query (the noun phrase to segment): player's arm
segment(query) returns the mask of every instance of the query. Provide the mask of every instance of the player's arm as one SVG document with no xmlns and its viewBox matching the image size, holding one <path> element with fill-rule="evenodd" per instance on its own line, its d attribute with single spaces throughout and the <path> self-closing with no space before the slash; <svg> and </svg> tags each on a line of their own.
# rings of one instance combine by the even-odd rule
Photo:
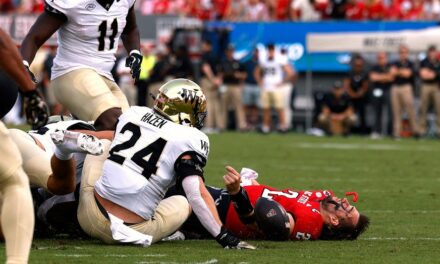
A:
<svg viewBox="0 0 440 264">
<path fill-rule="evenodd" d="M 262 77 L 261 75 L 262 71 L 260 66 L 258 65 L 257 65 L 254 70 L 254 77 L 259 86 L 262 87 Z"/>
<path fill-rule="evenodd" d="M 39 16 L 25 37 L 22 43 L 20 51 L 24 60 L 28 67 L 32 62 L 38 50 L 67 20 L 67 17 L 63 14 L 46 3 L 45 7 L 45 11 Z"/>
<path fill-rule="evenodd" d="M 30 92 L 35 90 L 35 84 L 31 80 L 23 64 L 18 51 L 15 45 L 12 40 L 4 31 L 0 29 L 0 57 L 2 58 L 0 61 L 0 66 L 9 76 L 15 80 L 19 87 L 22 92 Z"/>
<path fill-rule="evenodd" d="M 41 98 L 41 96 L 37 93 L 35 85 L 32 81 L 26 69 L 21 60 L 20 55 L 15 45 L 12 40 L 4 31 L 0 30 L 0 57 L 2 58 L 0 61 L 0 67 L 10 76 L 14 79 L 19 86 L 19 88 L 23 95 L 24 101 L 24 108 L 28 123 L 31 124 L 34 129 L 41 127 L 47 123 L 49 114 L 47 105 Z"/>
<path fill-rule="evenodd" d="M 183 156 L 177 160 L 175 167 L 178 179 L 181 183 L 182 187 L 191 206 L 194 212 L 204 227 L 216 240 L 223 248 L 253 248 L 253 247 L 241 241 L 224 229 L 216 208 L 213 198 L 206 189 L 203 180 L 203 171 L 202 167 L 204 166 L 202 159 L 195 154 L 189 154 Z"/>
<path fill-rule="evenodd" d="M 288 63 L 286 63 L 283 67 L 285 74 L 286 72 L 283 82 L 286 83 L 294 81 L 295 75 L 295 71 L 292 66 Z"/>
<path fill-rule="evenodd" d="M 128 53 L 129 52 L 135 50 L 139 51 L 140 49 L 140 41 L 139 30 L 137 25 L 135 11 L 134 12 L 134 7 L 131 7 L 128 12 L 126 19 L 127 22 L 123 32 L 122 31 L 121 37 L 124 46 Z"/>
<path fill-rule="evenodd" d="M 369 86 L 369 82 L 368 79 L 364 79 L 361 85 L 360 91 L 359 91 L 361 95 L 363 95 L 367 93 L 368 91 Z"/>
<path fill-rule="evenodd" d="M 134 80 L 137 81 L 139 78 L 141 67 L 142 60 L 143 58 L 140 52 L 140 39 L 139 30 L 137 25 L 135 12 L 133 7 L 131 7 L 128 12 L 126 19 L 127 22 L 123 32 L 122 31 L 121 38 L 124 46 L 126 50 L 129 55 L 126 60 L 126 66 L 130 68 L 130 72 Z"/>
<path fill-rule="evenodd" d="M 223 177 L 226 188 L 227 189 L 234 207 L 238 215 L 241 222 L 246 225 L 256 226 L 256 220 L 254 212 L 254 208 L 251 203 L 247 193 L 245 189 L 240 186 L 241 180 L 240 172 L 239 174 L 232 166 L 226 166 L 226 173 Z"/>
<path fill-rule="evenodd" d="M 295 223 L 293 218 L 281 205 L 274 201 L 266 198 L 260 197 L 257 201 L 255 207 L 252 205 L 245 189 L 240 186 L 241 176 L 234 168 L 227 166 L 227 172 L 223 178 L 234 207 L 242 223 L 259 230 L 264 235 L 266 239 L 273 240 L 287 240 L 293 229 Z"/>
</svg>

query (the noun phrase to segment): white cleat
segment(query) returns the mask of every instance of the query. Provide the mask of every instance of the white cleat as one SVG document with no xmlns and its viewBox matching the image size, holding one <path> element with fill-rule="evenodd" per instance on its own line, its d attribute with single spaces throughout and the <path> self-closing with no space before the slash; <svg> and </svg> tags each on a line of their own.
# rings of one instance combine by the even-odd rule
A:
<svg viewBox="0 0 440 264">
<path fill-rule="evenodd" d="M 94 136 L 72 131 L 64 130 L 57 130 L 50 134 L 51 138 L 53 142 L 62 152 L 67 153 L 86 153 L 94 155 L 101 155 L 103 152 L 103 147 L 102 143 L 98 138 Z"/>
<path fill-rule="evenodd" d="M 181 241 L 185 240 L 185 236 L 182 232 L 178 231 L 176 231 L 176 232 L 167 237 L 164 238 L 160 241 Z"/>
<path fill-rule="evenodd" d="M 258 248 L 244 241 L 240 241 L 237 245 L 237 246 L 230 248 L 232 247 L 227 247 L 224 249 L 245 249 L 254 250 Z"/>
</svg>

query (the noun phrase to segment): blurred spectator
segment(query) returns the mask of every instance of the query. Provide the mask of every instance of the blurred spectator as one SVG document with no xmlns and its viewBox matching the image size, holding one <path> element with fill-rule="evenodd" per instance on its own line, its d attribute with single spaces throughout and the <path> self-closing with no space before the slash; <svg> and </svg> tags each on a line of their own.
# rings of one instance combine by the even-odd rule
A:
<svg viewBox="0 0 440 264">
<path fill-rule="evenodd" d="M 246 77 L 244 85 L 243 94 L 243 104 L 245 112 L 247 124 L 248 124 L 248 130 L 255 130 L 258 124 L 259 113 L 260 88 L 258 85 L 254 75 L 255 68 L 257 67 L 259 60 L 259 56 L 258 49 L 255 48 L 252 53 L 252 57 L 243 63 L 243 67 L 246 72 Z"/>
<path fill-rule="evenodd" d="M 345 16 L 347 5 L 347 1 L 349 0 L 330 0 L 327 12 L 332 19 L 339 19 L 337 20 L 343 19 L 346 17 Z"/>
<path fill-rule="evenodd" d="M 258 84 L 262 88 L 260 104 L 263 110 L 263 118 L 262 133 L 269 133 L 271 127 L 272 107 L 275 108 L 278 114 L 278 130 L 281 132 L 287 132 L 287 125 L 285 113 L 286 110 L 284 102 L 285 92 L 284 85 L 290 85 L 294 75 L 293 69 L 284 57 L 276 56 L 275 51 L 275 46 L 272 44 L 267 44 L 267 58 L 261 58 L 259 64 L 256 68 L 254 74 Z"/>
<path fill-rule="evenodd" d="M 351 127 L 356 121 L 356 116 L 353 109 L 349 96 L 345 92 L 342 86 L 342 83 L 338 81 L 334 83 L 332 91 L 325 95 L 324 102 L 321 113 L 318 118 L 319 125 L 330 135 L 348 135 Z"/>
<path fill-rule="evenodd" d="M 234 47 L 230 45 L 227 49 L 225 53 L 226 57 L 221 61 L 219 69 L 219 77 L 221 78 L 222 84 L 219 90 L 222 94 L 221 98 L 222 102 L 223 116 L 223 120 L 220 126 L 221 129 L 225 129 L 228 123 L 228 110 L 235 110 L 235 122 L 237 130 L 243 131 L 247 128 L 244 111 L 242 103 L 242 93 L 243 83 L 246 77 L 246 73 L 238 61 L 233 57 L 234 53 Z"/>
<path fill-rule="evenodd" d="M 401 19 L 402 15 L 402 7 L 401 0 L 391 0 L 391 4 L 388 6 L 385 17 L 389 20 L 397 20 Z"/>
<path fill-rule="evenodd" d="M 263 3 L 258 0 L 248 0 L 248 3 L 245 10 L 245 20 L 248 21 L 268 21 L 269 19 L 269 15 L 267 6 Z"/>
<path fill-rule="evenodd" d="M 204 130 L 207 134 L 208 133 L 218 132 L 218 129 L 224 128 L 223 123 L 223 111 L 221 107 L 221 104 L 219 91 L 220 81 L 217 75 L 217 70 L 219 63 L 218 59 L 213 52 L 212 43 L 207 40 L 202 40 L 202 50 L 201 73 L 202 76 L 201 81 L 201 86 L 204 92 L 208 102 L 207 107 L 207 112 L 209 113 L 206 118 Z"/>
<path fill-rule="evenodd" d="M 40 13 L 44 11 L 44 0 L 20 0 L 19 3 L 14 12 L 15 13 L 23 14 Z"/>
<path fill-rule="evenodd" d="M 366 13 L 365 18 L 371 20 L 381 20 L 385 18 L 386 12 L 386 8 L 383 3 L 383 0 L 367 0 L 365 8 L 366 8 Z"/>
<path fill-rule="evenodd" d="M 419 71 L 421 82 L 421 94 L 420 98 L 421 100 L 419 122 L 420 120 L 420 134 L 425 135 L 427 131 L 427 116 L 428 110 L 432 103 L 435 110 L 436 116 L 437 135 L 440 135 L 440 89 L 439 84 L 440 80 L 439 76 L 440 70 L 440 63 L 437 57 L 437 51 L 435 46 L 430 46 L 428 49 L 426 58 L 420 62 L 420 71 Z"/>
<path fill-rule="evenodd" d="M 198 18 L 202 20 L 214 20 L 216 17 L 216 13 L 214 8 L 214 4 L 212 0 L 189 0 L 187 1 L 188 9 L 188 13 L 190 16 Z"/>
<path fill-rule="evenodd" d="M 321 16 L 321 14 L 316 10 L 315 9 L 315 0 L 294 0 L 291 2 L 290 9 L 290 16 L 292 20 L 297 21 L 315 21 L 320 20 Z"/>
<path fill-rule="evenodd" d="M 291 1 L 289 0 L 266 0 L 266 5 L 268 9 L 269 15 L 270 20 L 277 21 L 283 21 L 288 19 L 289 17 L 289 6 Z"/>
<path fill-rule="evenodd" d="M 50 82 L 51 78 L 51 71 L 57 48 L 56 46 L 50 46 L 48 50 L 48 52 L 44 61 L 42 71 L 42 82 L 41 84 L 46 98 L 46 102 L 47 102 L 50 109 L 50 113 L 53 115 L 57 115 L 62 114 L 62 105 L 56 100 L 53 89 Z"/>
<path fill-rule="evenodd" d="M 141 70 L 140 74 L 139 79 L 136 84 L 137 92 L 137 105 L 142 106 L 146 106 L 147 104 L 147 97 L 149 97 L 149 87 L 148 83 L 151 71 L 153 68 L 156 62 L 156 58 L 157 57 L 152 54 L 151 49 L 152 48 L 145 44 L 141 46 L 142 50 L 142 54 L 143 58 L 141 65 Z"/>
<path fill-rule="evenodd" d="M 14 9 L 13 1 L 11 0 L 0 0 L 0 12 L 3 13 L 7 13 L 13 11 Z"/>
<path fill-rule="evenodd" d="M 413 87 L 414 83 L 414 73 L 415 71 L 413 62 L 409 60 L 409 51 L 408 47 L 401 45 L 399 48 L 399 60 L 393 63 L 391 68 L 391 72 L 394 76 L 394 82 L 391 89 L 391 101 L 393 116 L 393 135 L 396 139 L 400 138 L 402 130 L 402 119 L 403 109 L 407 113 L 412 132 L 415 137 L 418 137 L 418 130 L 414 105 Z"/>
<path fill-rule="evenodd" d="M 345 13 L 345 18 L 349 20 L 362 20 L 366 19 L 367 13 L 368 12 L 364 1 L 354 0 L 347 0 L 347 3 Z"/>
<path fill-rule="evenodd" d="M 148 89 L 149 93 L 147 96 L 147 107 L 153 107 L 154 101 L 153 97 L 156 96 L 161 85 L 165 82 L 168 77 L 171 66 L 171 61 L 168 47 L 159 45 L 155 50 L 156 61 L 150 73 L 150 76 L 148 80 Z"/>
<path fill-rule="evenodd" d="M 192 79 L 194 75 L 192 63 L 191 63 L 187 47 L 183 45 L 180 45 L 177 49 L 175 53 L 171 58 L 171 67 L 168 73 L 175 78 L 185 78 Z"/>
<path fill-rule="evenodd" d="M 423 12 L 425 21 L 426 20 L 439 20 L 440 18 L 440 0 L 428 0 L 424 1 L 424 12 Z"/>
<path fill-rule="evenodd" d="M 404 20 L 418 20 L 422 19 L 424 15 L 423 12 L 424 11 L 423 0 L 413 0 L 411 1 L 405 1 L 408 3 L 409 7 L 407 11 L 402 18 Z"/>
<path fill-rule="evenodd" d="M 391 113 L 390 92 L 391 86 L 394 80 L 394 77 L 391 73 L 391 67 L 388 61 L 388 55 L 384 52 L 379 52 L 377 55 L 377 62 L 372 68 L 369 75 L 370 80 L 372 89 L 372 93 L 371 102 L 373 106 L 374 112 L 374 120 L 372 132 L 371 137 L 374 139 L 378 139 L 383 135 L 387 134 L 391 132 Z M 383 111 L 384 107 L 386 110 L 386 117 L 384 123 L 384 118 Z"/>
<path fill-rule="evenodd" d="M 367 102 L 367 94 L 369 86 L 368 74 L 365 69 L 365 62 L 362 56 L 358 54 L 353 55 L 351 63 L 351 70 L 346 78 L 344 78 L 343 83 L 344 88 L 351 100 L 352 104 L 360 122 L 359 132 L 365 133 L 367 129 L 366 120 L 366 111 L 365 113 Z"/>
<path fill-rule="evenodd" d="M 232 0 L 226 11 L 225 18 L 225 20 L 232 21 L 241 21 L 245 20 L 245 13 L 247 2 L 247 0 L 234 0 L 233 2 Z"/>
</svg>

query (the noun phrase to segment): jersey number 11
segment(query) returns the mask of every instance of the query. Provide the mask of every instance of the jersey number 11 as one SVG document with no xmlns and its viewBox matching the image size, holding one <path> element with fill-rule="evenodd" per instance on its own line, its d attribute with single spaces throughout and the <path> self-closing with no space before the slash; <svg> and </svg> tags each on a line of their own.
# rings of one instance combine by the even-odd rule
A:
<svg viewBox="0 0 440 264">
<path fill-rule="evenodd" d="M 98 28 L 100 35 L 98 38 L 99 45 L 98 47 L 98 51 L 103 51 L 105 48 L 105 38 L 107 35 L 107 21 L 105 20 L 103 21 L 102 21 Z M 111 27 L 112 33 L 109 37 L 110 44 L 109 45 L 109 50 L 113 49 L 115 44 L 115 38 L 118 32 L 118 23 L 116 17 L 111 24 Z"/>
</svg>

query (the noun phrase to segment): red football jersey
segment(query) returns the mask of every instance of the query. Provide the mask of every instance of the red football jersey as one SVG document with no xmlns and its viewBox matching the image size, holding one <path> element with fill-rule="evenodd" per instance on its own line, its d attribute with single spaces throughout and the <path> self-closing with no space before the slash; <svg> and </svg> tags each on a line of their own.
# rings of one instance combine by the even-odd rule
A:
<svg viewBox="0 0 440 264">
<path fill-rule="evenodd" d="M 277 202 L 289 213 L 295 218 L 295 225 L 293 231 L 290 236 L 290 239 L 297 240 L 314 240 L 318 239 L 322 231 L 323 223 L 322 217 L 320 213 L 320 201 L 328 195 L 334 195 L 331 191 L 322 190 L 308 191 L 290 189 L 280 190 L 267 186 L 261 185 L 256 185 L 252 186 L 247 186 L 243 187 L 246 191 L 253 206 L 255 206 L 257 200 L 261 197 L 270 198 Z M 229 207 L 226 219 L 225 227 L 240 238 L 249 239 L 261 238 L 261 235 L 256 231 L 249 228 L 241 222 L 231 202 Z"/>
</svg>

